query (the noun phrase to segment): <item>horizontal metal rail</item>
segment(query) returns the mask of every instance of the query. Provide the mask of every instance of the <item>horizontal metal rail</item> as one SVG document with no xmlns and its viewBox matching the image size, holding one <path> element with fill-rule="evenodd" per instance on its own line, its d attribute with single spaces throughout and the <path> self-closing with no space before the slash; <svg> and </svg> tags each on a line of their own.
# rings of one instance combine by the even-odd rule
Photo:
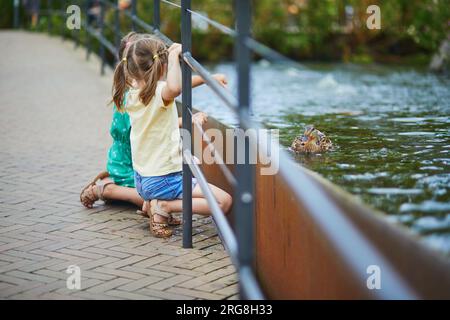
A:
<svg viewBox="0 0 450 320">
<path fill-rule="evenodd" d="M 182 9 L 181 5 L 174 3 L 170 1 L 164 0 L 159 0 L 162 2 L 169 5 L 177 8 Z"/>
<path fill-rule="evenodd" d="M 218 81 L 214 79 L 210 72 L 205 68 L 196 60 L 192 56 L 190 52 L 186 52 L 183 56 L 184 61 L 190 66 L 193 71 L 197 73 L 203 78 L 205 82 L 212 90 L 226 105 L 228 107 L 235 113 L 237 109 L 237 101 L 234 96 L 233 96 L 221 85 L 220 85 Z"/>
<path fill-rule="evenodd" d="M 174 43 L 173 42 L 173 41 L 160 31 L 144 21 L 130 12 L 128 11 L 124 11 L 124 14 L 137 24 L 141 29 L 147 32 L 152 33 L 156 35 L 162 39 L 165 43 L 165 44 L 169 46 Z"/>
<path fill-rule="evenodd" d="M 197 12 L 190 9 L 186 9 L 186 11 L 199 18 L 205 21 L 209 24 L 213 26 L 217 29 L 230 36 L 234 37 L 238 34 L 234 30 L 228 27 L 201 14 Z M 165 0 L 161 0 L 161 2 L 165 3 L 174 7 L 182 9 L 181 8 L 181 6 L 177 4 L 170 1 Z"/>
<path fill-rule="evenodd" d="M 112 43 L 103 36 L 102 36 L 101 32 L 94 29 L 91 26 L 85 25 L 86 30 L 88 31 L 90 35 L 99 41 L 108 51 L 114 55 L 118 54 L 117 53 L 117 49 L 113 43 Z"/>
<path fill-rule="evenodd" d="M 191 13 L 191 14 L 202 20 L 206 22 L 217 29 L 223 32 L 223 33 L 232 37 L 236 37 L 237 35 L 236 31 L 230 28 L 201 14 L 197 12 L 190 10 L 187 11 Z"/>
</svg>

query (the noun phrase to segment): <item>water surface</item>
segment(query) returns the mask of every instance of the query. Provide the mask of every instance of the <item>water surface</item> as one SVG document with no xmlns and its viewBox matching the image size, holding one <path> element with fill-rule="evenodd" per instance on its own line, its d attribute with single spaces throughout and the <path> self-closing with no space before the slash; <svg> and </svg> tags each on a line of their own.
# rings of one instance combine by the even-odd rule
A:
<svg viewBox="0 0 450 320">
<path fill-rule="evenodd" d="M 334 152 L 312 156 L 295 156 L 296 160 L 362 199 L 369 205 L 386 213 L 389 220 L 402 223 L 423 236 L 425 242 L 444 253 L 450 254 L 450 78 L 408 68 L 398 68 L 382 66 L 328 65 L 309 65 L 302 69 L 276 66 L 263 62 L 254 65 L 252 72 L 253 111 L 255 119 L 272 128 L 280 129 L 282 145 L 288 147 L 296 135 L 301 134 L 305 125 L 312 124 L 329 136 L 336 146 Z M 236 120 L 207 87 L 194 92 L 194 104 L 228 124 L 234 124 Z M 223 72 L 230 77 L 230 89 L 235 92 L 235 73 L 232 65 L 224 64 L 210 68 L 215 72 Z"/>
</svg>

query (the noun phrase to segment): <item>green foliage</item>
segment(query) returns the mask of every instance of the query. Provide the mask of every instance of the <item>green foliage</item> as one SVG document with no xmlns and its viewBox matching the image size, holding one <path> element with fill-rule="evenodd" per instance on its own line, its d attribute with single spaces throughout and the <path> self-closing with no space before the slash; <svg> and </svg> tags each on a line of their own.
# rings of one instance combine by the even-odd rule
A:
<svg viewBox="0 0 450 320">
<path fill-rule="evenodd" d="M 397 62 L 402 57 L 420 56 L 422 62 L 424 55 L 429 56 L 436 51 L 443 39 L 449 34 L 450 12 L 450 0 L 253 0 L 253 22 L 252 33 L 256 39 L 282 53 L 297 59 L 330 60 L 338 60 L 368 62 L 375 60 L 393 61 L 392 57 L 397 57 Z M 193 53 L 199 59 L 213 61 L 231 59 L 233 52 L 233 40 L 209 25 L 208 30 L 193 28 Z M 229 27 L 234 27 L 233 0 L 197 0 L 192 2 L 193 9 Z M 161 2 L 161 30 L 176 41 L 180 41 L 180 10 Z M 373 4 L 380 6 L 382 17 L 382 30 L 370 30 L 366 28 L 367 7 Z M 138 17 L 151 24 L 153 16 L 153 0 L 138 0 L 137 5 Z M 12 27 L 12 1 L 2 0 L 2 9 L 0 13 L 0 28 Z M 121 26 L 124 33 L 131 27 L 130 20 L 122 15 Z M 113 12 L 107 12 L 105 20 L 112 22 L 114 18 Z M 349 18 L 346 12 L 351 5 L 353 16 Z M 113 30 L 107 30 L 109 39 L 114 39 Z"/>
<path fill-rule="evenodd" d="M 12 28 L 13 24 L 13 1 L 1 0 L 0 21 L 0 29 L 7 28 Z"/>
</svg>

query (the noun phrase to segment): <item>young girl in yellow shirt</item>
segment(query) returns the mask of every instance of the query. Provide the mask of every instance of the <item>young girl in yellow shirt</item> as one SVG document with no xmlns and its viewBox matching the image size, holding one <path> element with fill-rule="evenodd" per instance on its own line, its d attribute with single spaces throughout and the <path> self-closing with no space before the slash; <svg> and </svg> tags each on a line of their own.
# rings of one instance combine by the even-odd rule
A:
<svg viewBox="0 0 450 320">
<path fill-rule="evenodd" d="M 147 37 L 132 42 L 125 51 L 122 61 L 116 68 L 114 76 L 113 97 L 116 106 L 122 106 L 125 92 L 128 92 L 125 107 L 131 122 L 131 131 L 130 136 L 133 166 L 137 191 L 145 201 L 150 201 L 150 230 L 155 237 L 169 237 L 173 234 L 168 223 L 172 213 L 182 211 L 182 159 L 178 139 L 172 139 L 179 134 L 177 109 L 174 100 L 181 92 L 181 71 L 179 57 L 181 53 L 181 44 L 174 44 L 168 50 L 162 41 L 155 37 Z M 193 213 L 206 215 L 211 214 L 208 204 L 199 186 L 193 179 Z M 230 194 L 210 184 L 210 186 L 221 208 L 226 213 L 230 209 L 232 201 Z M 204 83 L 202 77 L 194 76 L 192 80 L 192 86 L 196 87 Z M 220 82 L 226 85 L 226 78 L 222 75 L 213 75 Z"/>
</svg>

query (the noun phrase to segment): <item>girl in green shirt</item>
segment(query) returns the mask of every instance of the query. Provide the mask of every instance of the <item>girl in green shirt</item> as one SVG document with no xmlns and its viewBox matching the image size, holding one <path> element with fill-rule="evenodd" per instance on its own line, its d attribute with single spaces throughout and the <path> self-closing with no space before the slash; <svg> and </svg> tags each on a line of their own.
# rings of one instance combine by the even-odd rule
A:
<svg viewBox="0 0 450 320">
<path fill-rule="evenodd" d="M 143 205 L 143 200 L 136 191 L 134 183 L 134 173 L 132 165 L 130 139 L 130 132 L 131 128 L 130 121 L 128 114 L 119 112 L 115 105 L 110 131 L 113 142 L 108 152 L 107 167 L 107 171 L 101 173 L 90 183 L 83 189 L 80 195 L 80 200 L 83 205 L 91 209 L 97 200 L 120 200 L 130 202 L 140 207 Z M 119 56 L 121 58 L 128 44 L 142 36 L 132 31 L 121 40 L 119 51 Z"/>
</svg>

